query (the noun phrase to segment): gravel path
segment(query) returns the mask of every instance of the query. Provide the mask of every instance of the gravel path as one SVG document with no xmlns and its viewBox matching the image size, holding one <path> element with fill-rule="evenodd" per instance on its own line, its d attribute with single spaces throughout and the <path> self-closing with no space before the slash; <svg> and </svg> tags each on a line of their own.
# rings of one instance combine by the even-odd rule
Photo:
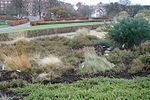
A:
<svg viewBox="0 0 150 100">
<path fill-rule="evenodd" d="M 9 30 L 11 30 L 19 28 L 26 27 L 30 26 L 30 22 L 23 24 L 22 25 L 12 26 L 1 28 L 0 27 L 0 31 Z"/>
</svg>

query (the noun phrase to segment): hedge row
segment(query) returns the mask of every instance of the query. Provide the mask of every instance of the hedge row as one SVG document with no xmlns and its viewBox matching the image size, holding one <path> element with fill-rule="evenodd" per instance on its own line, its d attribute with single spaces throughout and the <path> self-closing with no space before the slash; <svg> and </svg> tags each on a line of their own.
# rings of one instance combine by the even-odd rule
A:
<svg viewBox="0 0 150 100">
<path fill-rule="evenodd" d="M 96 29 L 96 28 L 100 26 L 100 24 L 95 24 L 97 25 L 89 25 L 79 26 L 67 27 L 63 28 L 65 27 L 57 28 L 52 28 L 44 29 L 32 30 L 28 30 L 20 32 L 10 33 L 4 33 L 0 34 L 0 41 L 8 41 L 12 40 L 18 36 L 26 36 L 24 37 L 30 38 L 40 36 L 48 35 L 61 33 L 65 33 L 74 32 L 79 29 L 82 28 Z M 17 36 L 15 36 L 16 34 Z"/>
<path fill-rule="evenodd" d="M 110 19 L 106 16 L 103 16 L 99 18 L 90 18 L 86 17 L 72 18 L 43 18 L 44 21 L 62 21 L 63 20 L 67 21 L 70 20 L 68 21 L 73 20 L 84 20 L 97 19 Z"/>
<path fill-rule="evenodd" d="M 20 25 L 25 23 L 29 22 L 29 19 L 22 19 L 20 20 L 16 20 L 9 22 L 9 25 L 12 26 Z"/>
<path fill-rule="evenodd" d="M 42 25 L 56 24 L 62 24 L 75 23 L 80 23 L 93 22 L 101 22 L 105 20 L 102 19 L 93 19 L 89 20 L 77 20 L 63 21 L 41 21 L 43 20 L 37 21 L 31 21 L 30 24 L 31 26 Z M 108 21 L 108 20 L 107 19 L 107 21 Z"/>
<path fill-rule="evenodd" d="M 65 21 L 70 20 L 89 20 L 89 18 L 81 17 L 79 18 L 44 18 L 44 21 L 58 21 L 67 20 Z"/>
<path fill-rule="evenodd" d="M 7 16 L 0 16 L 0 19 L 3 20 L 21 20 L 21 19 L 13 17 Z"/>
</svg>

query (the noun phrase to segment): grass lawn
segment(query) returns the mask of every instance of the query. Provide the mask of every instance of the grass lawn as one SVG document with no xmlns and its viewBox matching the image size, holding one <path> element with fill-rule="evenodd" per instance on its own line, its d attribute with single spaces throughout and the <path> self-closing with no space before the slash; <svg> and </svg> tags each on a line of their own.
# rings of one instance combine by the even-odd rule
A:
<svg viewBox="0 0 150 100">
<path fill-rule="evenodd" d="M 25 97 L 24 100 L 150 100 L 150 77 L 146 77 L 148 78 L 136 78 L 132 80 L 122 79 L 116 79 L 104 78 L 100 78 L 88 79 L 70 84 L 56 84 L 54 85 L 50 84 L 46 85 L 40 84 L 32 84 L 27 86 L 23 88 L 18 88 L 14 90 L 17 92 L 25 92 L 29 94 L 29 96 Z"/>
<path fill-rule="evenodd" d="M 0 29 L 1 28 L 9 27 L 9 25 L 0 25 Z"/>
<path fill-rule="evenodd" d="M 11 30 L 0 30 L 0 33 L 5 33 L 14 32 L 18 32 L 28 30 L 34 30 L 41 29 L 54 28 L 64 27 L 75 26 L 89 25 L 101 24 L 103 22 L 88 22 L 84 23 L 76 23 L 62 24 L 55 24 L 45 25 L 31 26 L 18 28 Z"/>
</svg>

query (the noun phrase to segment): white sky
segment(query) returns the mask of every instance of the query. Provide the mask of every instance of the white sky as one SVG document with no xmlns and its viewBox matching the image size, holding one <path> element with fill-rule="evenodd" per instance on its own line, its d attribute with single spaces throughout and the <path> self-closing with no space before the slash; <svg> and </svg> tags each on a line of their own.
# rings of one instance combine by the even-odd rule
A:
<svg viewBox="0 0 150 100">
<path fill-rule="evenodd" d="M 101 2 L 104 3 L 109 3 L 109 1 L 112 2 L 116 2 L 120 0 L 60 0 L 66 2 L 73 4 L 76 4 L 77 2 L 81 2 L 85 3 L 89 5 L 94 5 Z M 150 5 L 150 0 L 130 0 L 132 4 L 137 4 L 146 5 Z"/>
</svg>

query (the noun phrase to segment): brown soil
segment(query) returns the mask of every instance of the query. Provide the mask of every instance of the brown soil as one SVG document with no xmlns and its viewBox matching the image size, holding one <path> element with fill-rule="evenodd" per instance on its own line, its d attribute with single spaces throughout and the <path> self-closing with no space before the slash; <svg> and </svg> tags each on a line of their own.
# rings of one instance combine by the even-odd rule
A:
<svg viewBox="0 0 150 100">
<path fill-rule="evenodd" d="M 8 81 L 14 79 L 21 79 L 26 81 L 30 83 L 32 82 L 32 76 L 33 78 L 32 74 L 31 74 L 27 72 L 21 72 L 13 71 L 1 70 L 0 73 L 0 82 L 3 81 Z"/>
<path fill-rule="evenodd" d="M 120 78 L 131 79 L 137 76 L 141 77 L 145 77 L 149 75 L 150 75 L 150 70 L 146 72 L 142 72 L 131 74 L 126 71 L 118 72 L 112 71 L 100 72 L 93 74 L 79 75 L 75 72 L 77 71 L 71 70 L 69 71 L 67 71 L 69 72 L 65 74 L 61 77 L 57 78 L 53 80 L 46 80 L 42 82 L 45 84 L 50 83 L 54 84 L 61 83 L 71 83 L 81 80 L 85 78 L 93 78 L 102 76 L 103 77 L 116 78 Z M 13 79 L 21 79 L 30 83 L 34 82 L 33 81 L 33 77 L 32 74 L 28 73 L 29 72 L 25 72 L 9 71 L 0 71 L 0 82 L 5 81 L 11 81 Z"/>
</svg>

